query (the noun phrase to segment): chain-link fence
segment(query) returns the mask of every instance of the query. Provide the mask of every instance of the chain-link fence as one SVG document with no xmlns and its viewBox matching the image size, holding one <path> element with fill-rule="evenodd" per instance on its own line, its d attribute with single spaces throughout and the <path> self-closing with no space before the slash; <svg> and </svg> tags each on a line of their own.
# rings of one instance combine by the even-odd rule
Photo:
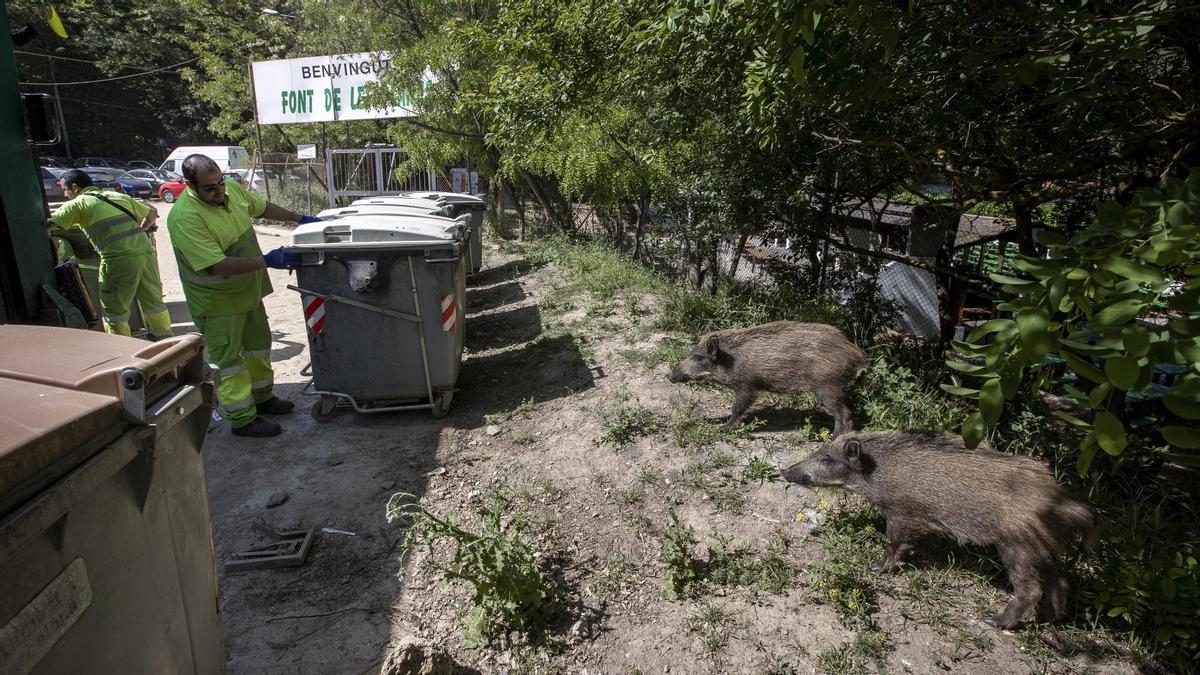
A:
<svg viewBox="0 0 1200 675">
<path fill-rule="evenodd" d="M 262 156 L 255 156 L 252 160 L 250 169 L 244 172 L 242 181 L 244 186 L 267 198 L 274 203 L 299 213 L 315 213 L 328 207 L 328 183 L 324 159 L 298 159 L 295 154 L 269 153 Z"/>
</svg>

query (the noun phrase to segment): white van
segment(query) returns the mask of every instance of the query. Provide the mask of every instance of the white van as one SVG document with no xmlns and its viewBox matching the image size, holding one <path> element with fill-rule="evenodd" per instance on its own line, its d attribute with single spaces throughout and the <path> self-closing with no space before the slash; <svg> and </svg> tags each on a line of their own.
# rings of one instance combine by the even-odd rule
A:
<svg viewBox="0 0 1200 675">
<path fill-rule="evenodd" d="M 208 156 L 216 162 L 223 172 L 249 168 L 250 158 L 248 151 L 244 148 L 239 146 L 183 146 L 173 149 L 159 168 L 182 176 L 182 164 L 184 159 L 193 154 L 200 154 Z"/>
</svg>

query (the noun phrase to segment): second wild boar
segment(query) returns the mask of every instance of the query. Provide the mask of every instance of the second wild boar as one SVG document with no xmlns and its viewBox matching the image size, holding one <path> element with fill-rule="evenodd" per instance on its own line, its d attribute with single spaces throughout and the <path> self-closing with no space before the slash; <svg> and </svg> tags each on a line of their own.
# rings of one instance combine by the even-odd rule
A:
<svg viewBox="0 0 1200 675">
<path fill-rule="evenodd" d="M 904 563 L 918 537 L 929 532 L 949 535 L 962 544 L 997 547 L 1014 589 L 1014 598 L 999 614 L 985 621 L 1000 628 L 1014 628 L 1030 608 L 1040 603 L 1056 621 L 1065 613 L 1067 582 L 1062 578 L 1058 559 L 1078 533 L 1090 532 L 1093 517 L 1087 506 L 1065 494 L 1044 465 L 1030 458 L 1001 454 L 985 447 L 968 452 L 960 436 L 942 432 L 891 432 L 852 433 L 824 445 L 807 458 L 783 471 L 785 480 L 802 485 L 839 487 L 861 495 L 882 508 L 886 520 L 887 552 L 873 569 L 894 572 Z"/>
<path fill-rule="evenodd" d="M 704 335 L 689 355 L 667 378 L 674 383 L 696 380 L 717 382 L 733 389 L 735 394 L 731 415 L 723 425 L 726 430 L 735 427 L 760 393 L 796 394 L 813 393 L 825 412 L 834 418 L 834 437 L 852 430 L 851 410 L 847 398 L 847 386 L 867 361 L 864 351 L 852 343 L 835 327 L 823 324 L 778 321 L 749 328 L 718 331 Z"/>
</svg>

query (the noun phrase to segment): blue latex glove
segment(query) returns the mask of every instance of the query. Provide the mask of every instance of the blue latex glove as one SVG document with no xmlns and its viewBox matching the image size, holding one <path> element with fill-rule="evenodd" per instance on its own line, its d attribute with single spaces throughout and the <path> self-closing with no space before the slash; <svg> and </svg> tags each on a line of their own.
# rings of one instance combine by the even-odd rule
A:
<svg viewBox="0 0 1200 675">
<path fill-rule="evenodd" d="M 298 222 L 301 225 L 311 223 L 319 222 L 323 219 L 315 216 L 306 215 L 302 215 Z"/>
<path fill-rule="evenodd" d="M 262 257 L 269 268 L 290 270 L 299 266 L 300 260 L 298 255 L 281 247 L 269 252 Z"/>
</svg>

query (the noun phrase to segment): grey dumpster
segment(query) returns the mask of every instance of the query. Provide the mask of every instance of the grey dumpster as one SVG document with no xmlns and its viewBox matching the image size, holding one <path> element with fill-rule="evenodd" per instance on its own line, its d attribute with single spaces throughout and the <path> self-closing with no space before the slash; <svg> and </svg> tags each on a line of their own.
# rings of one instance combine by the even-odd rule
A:
<svg viewBox="0 0 1200 675">
<path fill-rule="evenodd" d="M 209 422 L 212 393 L 204 382 L 203 342 L 195 335 L 154 342 L 75 329 L 0 325 L 0 672 L 7 674 L 110 673 L 223 673 L 226 666 L 201 444 Z"/>
<path fill-rule="evenodd" d="M 361 214 L 433 215 L 452 218 L 451 208 L 447 206 L 439 206 L 435 203 L 426 201 L 418 202 L 412 204 L 390 203 L 357 203 L 344 207 L 339 207 L 323 210 L 316 215 L 325 220 Z"/>
<path fill-rule="evenodd" d="M 469 254 L 470 258 L 467 274 L 475 274 L 481 269 L 483 248 L 482 243 L 483 217 L 486 207 L 484 200 L 473 195 L 450 192 L 403 192 L 396 195 L 366 198 L 352 203 L 383 203 L 371 200 L 399 200 L 426 199 L 434 201 L 441 205 L 448 205 L 452 208 L 451 216 L 471 215 L 471 231 L 469 245 Z"/>
<path fill-rule="evenodd" d="M 307 324 L 312 378 L 305 392 L 321 396 L 311 410 L 317 421 L 328 421 L 338 404 L 366 413 L 430 408 L 436 418 L 448 413 L 461 361 L 465 323 L 465 288 L 462 252 L 470 221 L 465 216 L 458 219 L 398 212 L 348 214 L 331 220 L 302 225 L 293 232 L 291 249 L 301 256 L 296 285 L 288 287 L 299 292 Z"/>
</svg>

